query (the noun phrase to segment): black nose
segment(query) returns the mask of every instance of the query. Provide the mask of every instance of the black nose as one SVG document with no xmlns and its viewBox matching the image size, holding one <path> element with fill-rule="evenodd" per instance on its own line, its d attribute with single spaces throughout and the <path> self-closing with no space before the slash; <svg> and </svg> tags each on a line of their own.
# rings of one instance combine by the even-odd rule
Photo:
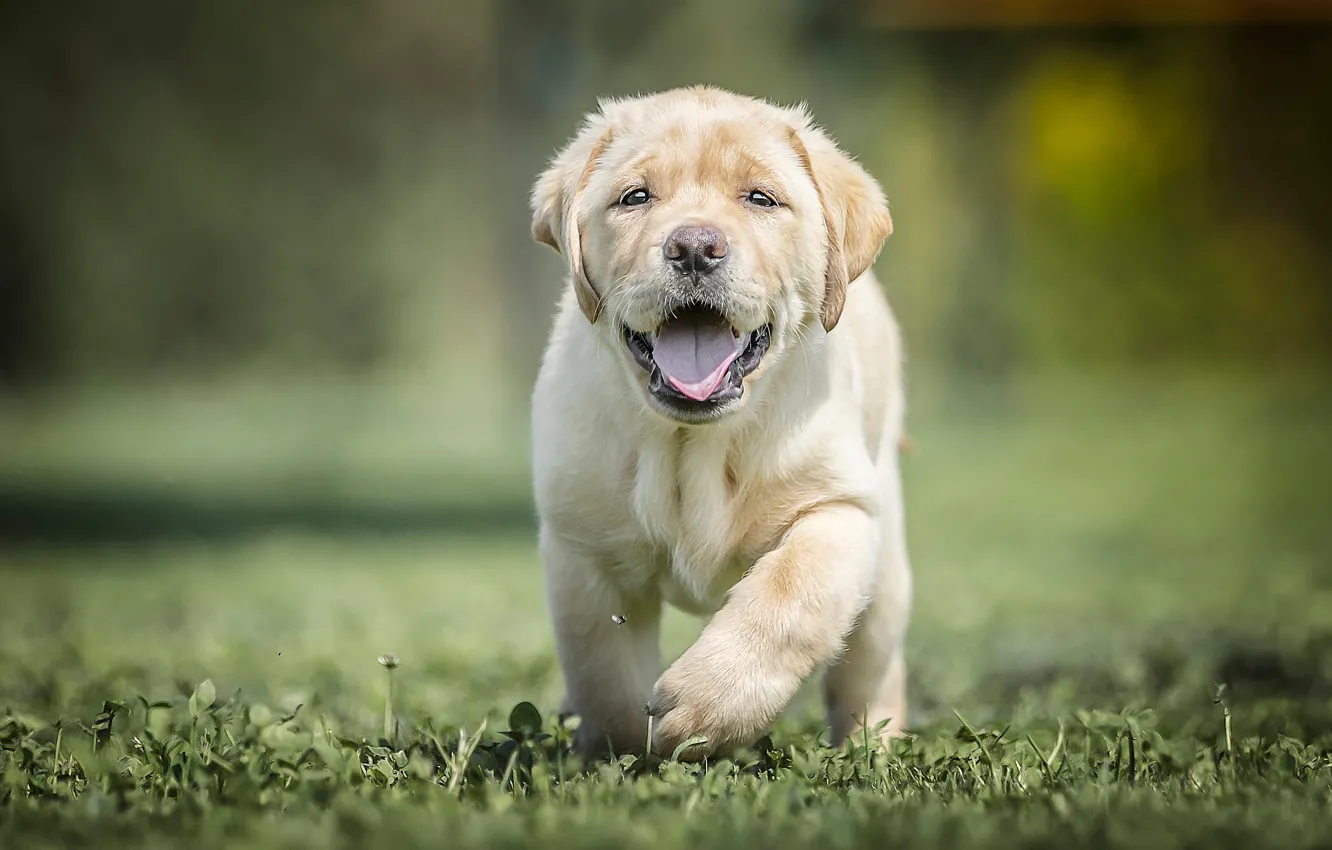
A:
<svg viewBox="0 0 1332 850">
<path fill-rule="evenodd" d="M 683 274 L 693 276 L 708 274 L 720 266 L 727 256 L 728 246 L 725 236 L 715 226 L 680 226 L 666 238 L 663 248 L 664 257 Z"/>
</svg>

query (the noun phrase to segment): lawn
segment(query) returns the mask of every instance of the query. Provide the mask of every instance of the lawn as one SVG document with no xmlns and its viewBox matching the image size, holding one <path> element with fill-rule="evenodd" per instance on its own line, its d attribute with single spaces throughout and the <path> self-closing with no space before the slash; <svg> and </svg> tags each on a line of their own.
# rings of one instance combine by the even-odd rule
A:
<svg viewBox="0 0 1332 850">
<path fill-rule="evenodd" d="M 1316 383 L 1158 380 L 1026 386 L 1006 395 L 920 392 L 911 422 L 917 448 L 905 464 L 917 600 L 910 640 L 912 736 L 887 748 L 828 749 L 813 691 L 803 693 L 761 745 L 739 758 L 698 767 L 632 761 L 581 766 L 561 748 L 569 733 L 550 717 L 560 695 L 526 493 L 520 417 L 441 410 L 410 392 L 180 392 L 46 400 L 0 409 L 0 847 L 604 846 L 639 847 L 1326 846 L 1332 834 L 1332 528 L 1326 520 L 1332 395 Z M 700 624 L 672 613 L 665 634 L 667 657 L 684 649 Z"/>
</svg>

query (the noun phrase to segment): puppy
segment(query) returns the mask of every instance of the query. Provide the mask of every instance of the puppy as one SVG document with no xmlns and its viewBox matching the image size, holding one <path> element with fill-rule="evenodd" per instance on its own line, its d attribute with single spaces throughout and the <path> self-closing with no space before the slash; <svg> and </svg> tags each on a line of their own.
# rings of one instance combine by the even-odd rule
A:
<svg viewBox="0 0 1332 850">
<path fill-rule="evenodd" d="M 646 743 L 665 757 L 696 737 L 680 758 L 698 759 L 748 745 L 762 735 L 808 677 L 824 669 L 823 690 L 834 746 L 866 724 L 889 735 L 900 733 L 907 709 L 902 645 L 912 599 L 897 456 L 905 416 L 899 329 L 870 267 L 893 226 L 881 187 L 798 108 L 785 108 L 710 87 L 695 87 L 603 103 L 537 180 L 532 195 L 532 237 L 564 255 L 569 275 L 533 395 L 533 463 L 540 550 L 566 694 L 565 711 L 580 716 L 576 745 L 585 754 L 643 752 Z M 658 634 L 663 602 L 711 618 L 695 643 L 662 673 Z"/>
</svg>

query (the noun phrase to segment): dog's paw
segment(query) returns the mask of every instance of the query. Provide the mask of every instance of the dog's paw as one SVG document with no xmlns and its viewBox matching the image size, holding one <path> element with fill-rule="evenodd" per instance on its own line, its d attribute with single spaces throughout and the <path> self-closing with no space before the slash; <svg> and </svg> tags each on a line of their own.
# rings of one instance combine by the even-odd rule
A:
<svg viewBox="0 0 1332 850">
<path fill-rule="evenodd" d="M 652 723 L 653 751 L 660 756 L 668 759 L 679 750 L 678 756 L 681 761 L 695 761 L 719 755 L 751 743 L 761 737 L 784 704 L 784 700 L 773 701 L 771 697 L 788 689 L 767 681 L 761 665 L 743 662 L 742 653 L 731 654 L 696 652 L 691 649 L 666 671 L 657 681 L 649 707 Z"/>
</svg>

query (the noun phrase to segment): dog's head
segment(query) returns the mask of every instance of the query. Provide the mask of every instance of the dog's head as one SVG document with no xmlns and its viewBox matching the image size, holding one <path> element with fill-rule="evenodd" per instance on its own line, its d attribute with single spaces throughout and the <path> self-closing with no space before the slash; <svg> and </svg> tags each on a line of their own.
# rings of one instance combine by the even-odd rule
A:
<svg viewBox="0 0 1332 850">
<path fill-rule="evenodd" d="M 578 302 L 587 319 L 614 339 L 622 361 L 657 412 L 685 424 L 713 421 L 744 406 L 747 390 L 804 338 L 837 325 L 849 284 L 868 269 L 893 228 L 882 190 L 868 173 L 838 149 L 802 109 L 782 107 L 712 88 L 696 87 L 625 100 L 604 101 L 538 180 L 532 194 L 533 238 L 558 250 L 567 258 Z"/>
</svg>

